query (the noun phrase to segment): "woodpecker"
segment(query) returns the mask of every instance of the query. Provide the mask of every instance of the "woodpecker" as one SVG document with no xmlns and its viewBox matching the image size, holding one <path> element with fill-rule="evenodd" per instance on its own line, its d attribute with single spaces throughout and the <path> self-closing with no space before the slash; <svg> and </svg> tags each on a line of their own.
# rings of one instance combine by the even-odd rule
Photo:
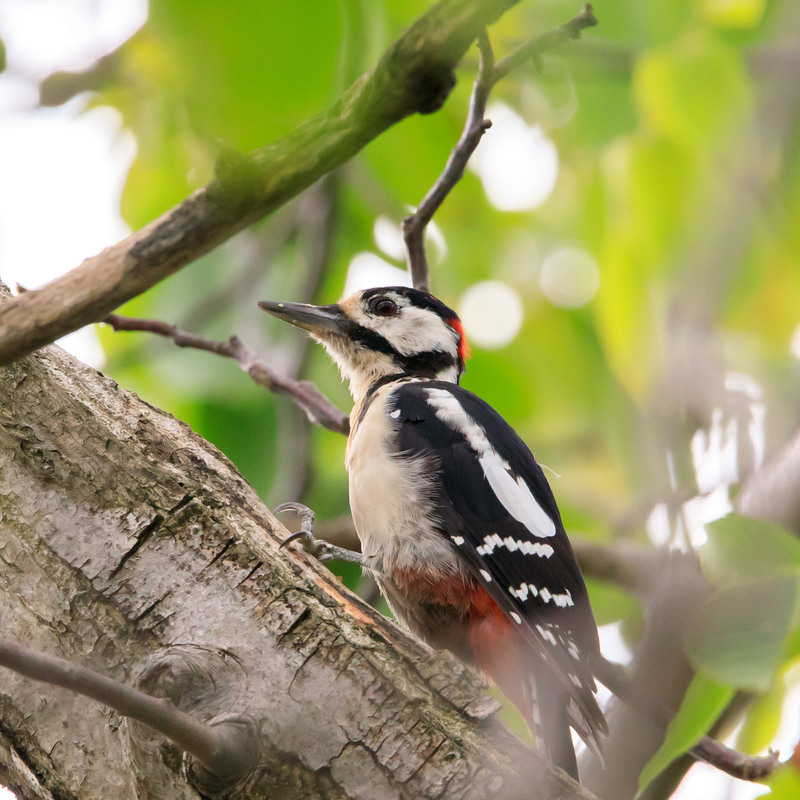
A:
<svg viewBox="0 0 800 800">
<path fill-rule="evenodd" d="M 538 744 L 551 761 L 579 779 L 570 727 L 595 751 L 608 726 L 597 702 L 592 662 L 599 658 L 598 634 L 587 592 L 548 482 L 530 450 L 492 406 L 458 385 L 468 353 L 460 320 L 454 311 L 427 292 L 396 286 L 361 290 L 334 305 L 259 302 L 261 309 L 304 330 L 325 347 L 349 384 L 354 400 L 346 453 L 351 511 L 363 552 L 354 554 L 318 541 L 315 551 L 355 561 L 372 570 L 390 608 L 399 621 L 434 648 L 447 648 L 488 675 L 524 716 Z"/>
</svg>

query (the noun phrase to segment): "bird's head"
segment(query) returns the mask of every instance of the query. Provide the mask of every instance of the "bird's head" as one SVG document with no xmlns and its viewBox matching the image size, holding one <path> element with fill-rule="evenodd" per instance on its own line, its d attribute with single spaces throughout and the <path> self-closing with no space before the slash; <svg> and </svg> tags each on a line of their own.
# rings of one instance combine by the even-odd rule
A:
<svg viewBox="0 0 800 800">
<path fill-rule="evenodd" d="M 392 375 L 400 374 L 457 382 L 464 369 L 467 347 L 459 318 L 454 311 L 428 293 L 406 287 L 393 286 L 360 290 L 336 304 L 322 306 L 264 301 L 258 303 L 259 307 L 271 314 L 309 332 L 313 338 L 323 344 L 350 384 L 351 392 L 355 398 L 360 398 L 377 379 Z"/>
</svg>

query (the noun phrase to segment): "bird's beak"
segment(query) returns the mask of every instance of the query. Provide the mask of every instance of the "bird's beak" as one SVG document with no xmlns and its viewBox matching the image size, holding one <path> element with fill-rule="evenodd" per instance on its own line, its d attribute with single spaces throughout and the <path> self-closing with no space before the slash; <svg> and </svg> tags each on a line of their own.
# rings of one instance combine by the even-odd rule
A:
<svg viewBox="0 0 800 800">
<path fill-rule="evenodd" d="M 317 306 L 307 304 L 261 301 L 256 304 L 263 310 L 282 320 L 286 321 L 313 334 L 321 335 L 330 334 L 344 335 L 347 319 L 339 305 Z"/>
</svg>

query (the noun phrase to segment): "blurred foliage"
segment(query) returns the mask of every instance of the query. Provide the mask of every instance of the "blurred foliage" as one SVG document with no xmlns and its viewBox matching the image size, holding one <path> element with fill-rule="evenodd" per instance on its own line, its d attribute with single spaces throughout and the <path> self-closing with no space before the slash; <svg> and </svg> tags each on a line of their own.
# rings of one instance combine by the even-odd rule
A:
<svg viewBox="0 0 800 800">
<path fill-rule="evenodd" d="M 721 714 L 732 697 L 734 689 L 730 686 L 716 682 L 698 673 L 691 683 L 676 717 L 672 720 L 662 747 L 644 768 L 639 779 L 639 788 L 642 792 L 657 775 L 663 771 L 676 758 L 697 744 Z"/>
<path fill-rule="evenodd" d="M 539 125 L 557 148 L 560 172 L 552 196 L 534 211 L 502 212 L 490 206 L 478 176 L 469 172 L 436 216 L 447 250 L 431 276 L 435 293 L 457 308 L 463 291 L 480 280 L 501 279 L 519 294 L 526 310 L 522 330 L 510 345 L 493 351 L 476 346 L 463 384 L 499 408 L 547 466 L 568 527 L 575 537 L 695 546 L 704 541 L 702 523 L 726 513 L 741 481 L 791 435 L 800 398 L 798 363 L 789 346 L 800 330 L 800 141 L 795 135 L 800 99 L 797 60 L 784 57 L 800 32 L 795 0 L 625 0 L 595 6 L 601 27 L 509 76 L 493 93 L 531 125 Z M 140 227 L 210 179 L 220 149 L 260 147 L 330 104 L 430 2 L 426 0 L 317 0 L 313 9 L 290 1 L 156 0 L 147 25 L 119 49 L 93 102 L 117 107 L 138 143 L 121 210 L 132 228 Z M 265 318 L 254 305 L 261 298 L 330 302 L 341 296 L 350 259 L 360 251 L 378 252 L 372 229 L 379 215 L 398 223 L 434 182 L 462 128 L 478 55 L 472 50 L 459 69 L 459 83 L 441 113 L 408 119 L 387 132 L 329 179 L 123 309 L 123 313 L 159 317 L 198 333 L 224 338 L 235 332 L 277 368 L 305 374 L 344 407 L 350 399 L 324 354 L 308 347 L 297 331 Z M 711 527 L 702 562 L 716 590 L 698 617 L 690 648 L 700 672 L 655 771 L 707 728 L 734 687 L 757 687 L 766 692 L 746 720 L 741 743 L 763 749 L 777 726 L 787 677 L 798 655 L 798 544 L 788 534 L 742 518 L 730 518 Z M 300 498 L 325 518 L 348 511 L 343 437 L 308 427 L 289 401 L 260 392 L 234 366 L 208 354 L 182 351 L 142 335 L 101 331 L 110 374 L 147 400 L 174 413 L 224 450 L 269 504 Z M 588 302 L 573 309 L 554 305 L 541 289 L 542 264 L 564 242 L 584 248 L 599 264 L 599 290 Z M 573 1 L 523 2 L 490 30 L 499 57 L 524 40 L 567 21 L 578 9 Z M 642 610 L 629 594 L 589 581 L 600 620 L 635 636 Z M 651 511 L 668 508 L 661 526 Z"/>
<path fill-rule="evenodd" d="M 770 791 L 769 797 L 773 800 L 795 800 L 800 794 L 800 771 L 795 767 L 790 766 L 782 769 L 769 781 Z"/>
</svg>

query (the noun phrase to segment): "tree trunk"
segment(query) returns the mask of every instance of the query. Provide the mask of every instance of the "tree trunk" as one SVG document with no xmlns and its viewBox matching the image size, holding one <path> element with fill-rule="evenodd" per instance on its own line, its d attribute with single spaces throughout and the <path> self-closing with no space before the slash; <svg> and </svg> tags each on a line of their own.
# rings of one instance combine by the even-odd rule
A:
<svg viewBox="0 0 800 800">
<path fill-rule="evenodd" d="M 221 453 L 177 421 L 51 345 L 0 370 L 0 626 L 2 637 L 140 685 L 205 720 L 223 712 L 247 713 L 261 729 L 260 765 L 240 789 L 242 797 L 387 798 L 590 797 L 504 728 L 493 714 L 496 704 L 482 693 L 481 681 L 449 653 L 435 653 L 408 637 L 345 589 L 333 575 L 309 558 L 277 547 L 287 533 Z M 0 779 L 25 798 L 195 798 L 200 796 L 182 776 L 180 752 L 93 701 L 3 670 L 0 699 Z"/>
</svg>

